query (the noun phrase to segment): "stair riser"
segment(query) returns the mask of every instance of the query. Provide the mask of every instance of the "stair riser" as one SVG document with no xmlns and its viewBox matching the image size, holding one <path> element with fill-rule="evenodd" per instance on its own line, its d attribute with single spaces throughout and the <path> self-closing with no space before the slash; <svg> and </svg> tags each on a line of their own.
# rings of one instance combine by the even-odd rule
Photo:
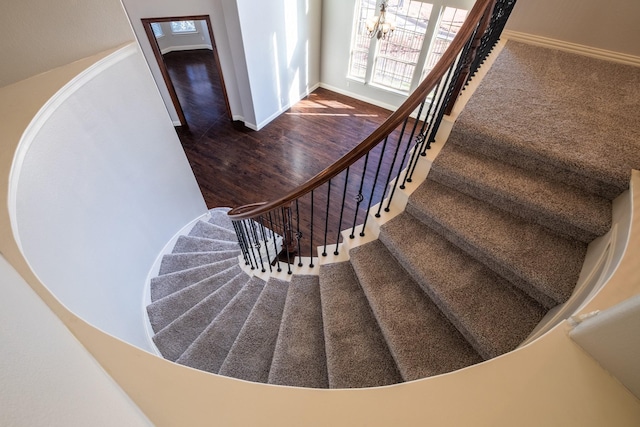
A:
<svg viewBox="0 0 640 427">
<path fill-rule="evenodd" d="M 626 189 L 627 183 L 608 184 L 592 177 L 586 176 L 576 171 L 569 169 L 572 165 L 556 165 L 528 155 L 506 148 L 508 143 L 497 141 L 487 140 L 477 130 L 465 129 L 464 124 L 459 122 L 452 131 L 448 144 L 457 144 L 491 158 L 505 162 L 505 163 L 552 177 L 556 180 L 607 199 L 612 200 Z"/>
<path fill-rule="evenodd" d="M 456 176 L 450 175 L 434 166 L 429 175 L 429 179 L 452 188 L 465 194 L 488 203 L 496 207 L 525 219 L 530 220 L 560 234 L 565 235 L 585 243 L 589 243 L 599 235 L 607 231 L 607 229 L 598 234 L 575 226 L 568 222 L 557 216 L 552 216 L 545 212 L 537 210 L 537 206 L 533 205 L 528 206 L 515 202 L 468 181 L 463 180 Z"/>
</svg>

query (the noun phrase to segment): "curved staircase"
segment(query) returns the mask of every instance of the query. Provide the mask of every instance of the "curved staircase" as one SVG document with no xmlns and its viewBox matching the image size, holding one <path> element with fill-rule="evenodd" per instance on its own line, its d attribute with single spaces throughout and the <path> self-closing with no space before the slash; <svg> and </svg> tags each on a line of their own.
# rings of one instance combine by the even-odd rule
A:
<svg viewBox="0 0 640 427">
<path fill-rule="evenodd" d="M 350 249 L 349 261 L 321 265 L 319 276 L 293 275 L 290 282 L 272 278 L 267 281 L 245 274 L 238 264 L 239 249 L 226 208 L 212 209 L 210 221 L 199 221 L 187 235 L 178 238 L 172 253 L 163 258 L 159 276 L 150 281 L 152 302 L 147 309 L 155 334 L 154 341 L 164 358 L 199 369 L 256 382 L 318 388 L 349 388 L 387 385 L 453 371 L 511 351 L 524 341 L 549 309 L 568 300 L 578 279 L 588 242 L 610 229 L 611 199 L 625 189 L 619 173 L 627 164 L 604 171 L 600 154 L 592 155 L 571 142 L 575 154 L 554 155 L 554 141 L 537 150 L 535 141 L 553 137 L 554 129 L 538 129 L 531 145 L 532 132 L 514 132 L 508 119 L 480 129 L 476 119 L 500 94 L 527 86 L 528 80 L 509 74 L 523 71 L 516 65 L 544 55 L 553 57 L 555 69 L 560 60 L 581 63 L 571 55 L 510 42 L 456 123 L 447 144 L 435 160 L 425 182 L 411 195 L 405 211 L 382 225 L 378 240 Z M 524 115 L 533 104 L 553 101 L 553 87 L 536 88 L 539 98 L 530 94 L 508 98 Z M 587 126 L 591 119 L 581 111 L 580 122 Z M 598 93 L 589 96 L 604 104 Z M 638 168 L 638 159 L 626 159 Z M 615 154 L 605 160 L 616 163 Z"/>
</svg>

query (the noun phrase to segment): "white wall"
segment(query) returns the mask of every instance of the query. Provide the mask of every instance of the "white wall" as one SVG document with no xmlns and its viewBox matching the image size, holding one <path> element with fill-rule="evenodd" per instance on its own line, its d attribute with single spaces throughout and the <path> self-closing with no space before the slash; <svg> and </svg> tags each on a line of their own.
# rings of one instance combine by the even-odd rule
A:
<svg viewBox="0 0 640 427">
<path fill-rule="evenodd" d="M 132 44 L 108 57 L 58 93 L 25 133 L 18 150 L 11 175 L 9 209 L 12 214 L 14 232 L 33 271 L 64 305 L 96 327 L 143 349 L 150 349 L 145 330 L 142 301 L 146 277 L 155 259 L 169 239 L 186 224 L 206 212 L 206 207 L 183 150 L 170 122 L 144 60 L 136 45 Z"/>
<path fill-rule="evenodd" d="M 38 0 L 21 0 L 19 1 L 3 1 L 0 10 L 0 57 L 3 63 L 0 67 L 0 87 L 7 85 L 121 44 L 132 41 L 134 37 L 119 0 L 89 0 L 85 1 L 67 0 L 48 1 Z"/>
<path fill-rule="evenodd" d="M 320 80 L 319 70 L 322 2 L 318 0 L 282 0 L 277 2 L 261 3 L 257 5 L 255 1 L 245 0 L 237 0 L 244 49 L 256 119 L 257 128 L 261 128 L 303 97 L 318 85 Z"/>
<path fill-rule="evenodd" d="M 140 21 L 141 18 L 183 16 L 204 14 L 210 15 L 232 113 L 234 119 L 244 121 L 250 128 L 259 129 L 275 118 L 291 104 L 296 102 L 319 84 L 321 0 L 287 0 L 258 3 L 247 0 L 189 0 L 178 2 L 167 0 L 152 2 L 140 0 L 123 0 L 134 29 L 160 89 L 173 121 L 178 120 Z"/>
<path fill-rule="evenodd" d="M 11 266 L 0 256 L 0 334 L 0 406 L 0 425 L 37 427 L 54 426 L 76 427 L 96 426 L 152 426 L 149 421 L 123 391 L 104 371 L 69 331 Z"/>
<path fill-rule="evenodd" d="M 640 56 L 640 0 L 612 0 L 608 1 L 596 0 L 518 0 L 507 26 L 508 30 L 520 32 L 592 47 L 636 56 Z"/>
<path fill-rule="evenodd" d="M 162 27 L 164 35 L 161 37 L 156 37 L 160 49 L 162 54 L 168 53 L 174 51 L 197 49 L 213 49 L 206 22 L 207 21 L 201 20 L 195 22 L 197 33 L 183 33 L 175 34 L 171 32 L 170 22 L 161 22 L 157 24 Z"/>
<path fill-rule="evenodd" d="M 174 124 L 179 123 L 178 117 L 159 69 L 149 42 L 141 22 L 141 18 L 174 17 L 197 15 L 209 15 L 222 70 L 233 119 L 255 124 L 255 118 L 249 85 L 249 81 L 243 51 L 236 46 L 242 39 L 234 0 L 158 0 L 154 1 L 138 0 L 122 0 L 142 50 L 158 86 L 167 109 Z"/>
</svg>

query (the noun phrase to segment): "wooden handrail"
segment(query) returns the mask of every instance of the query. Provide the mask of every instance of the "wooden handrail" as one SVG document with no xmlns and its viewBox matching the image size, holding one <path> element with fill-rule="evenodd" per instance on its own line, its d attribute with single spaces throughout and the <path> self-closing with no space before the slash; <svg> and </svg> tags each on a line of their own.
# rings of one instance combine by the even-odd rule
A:
<svg viewBox="0 0 640 427">
<path fill-rule="evenodd" d="M 254 218 L 278 208 L 289 205 L 290 203 L 316 189 L 338 175 L 361 158 L 398 127 L 420 104 L 429 94 L 452 66 L 481 21 L 489 7 L 492 7 L 494 0 L 477 0 L 474 6 L 457 34 L 441 58 L 423 81 L 396 111 L 389 116 L 382 125 L 355 147 L 331 165 L 306 182 L 284 196 L 270 202 L 247 205 L 235 208 L 227 213 L 231 220 L 240 220 Z"/>
</svg>

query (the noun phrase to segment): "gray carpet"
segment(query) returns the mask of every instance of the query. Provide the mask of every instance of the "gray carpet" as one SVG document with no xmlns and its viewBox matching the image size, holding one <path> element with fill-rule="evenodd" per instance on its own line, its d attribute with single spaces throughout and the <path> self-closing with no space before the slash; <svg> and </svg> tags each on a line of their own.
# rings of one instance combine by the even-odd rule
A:
<svg viewBox="0 0 640 427">
<path fill-rule="evenodd" d="M 324 339 L 323 324 L 318 276 L 295 276 L 290 284 L 278 337 L 268 380 L 270 384 L 317 388 L 329 388 L 328 380 Z"/>
<path fill-rule="evenodd" d="M 265 287 L 228 354 L 219 372 L 222 375 L 238 378 L 250 381 L 266 383 L 267 382 L 282 318 L 284 306 L 286 300 L 289 283 L 278 279 L 270 278 Z"/>
<path fill-rule="evenodd" d="M 640 68 L 510 41 L 501 53 L 456 122 L 450 140 L 505 162 L 529 169 L 610 199 L 628 188 L 631 169 L 640 169 Z"/>
<path fill-rule="evenodd" d="M 365 295 L 349 262 L 321 266 L 319 275 L 328 375 L 330 388 L 359 388 L 386 385 L 401 382 L 402 378 L 399 373 L 390 351 Z"/>
<path fill-rule="evenodd" d="M 319 277 L 293 275 L 291 282 L 272 279 L 267 282 L 244 273 L 238 265 L 239 246 L 225 207 L 211 210 L 210 219 L 197 222 L 187 235 L 178 237 L 172 253 L 163 257 L 159 276 L 151 280 L 152 303 L 147 307 L 156 345 L 165 358 L 206 371 L 257 382 L 316 388 L 353 388 L 381 386 L 450 372 L 514 350 L 531 332 L 549 309 L 566 301 L 574 290 L 588 243 L 611 227 L 611 200 L 628 186 L 631 168 L 640 169 L 640 69 L 531 46 L 509 41 L 452 129 L 449 140 L 436 159 L 427 178 L 411 196 L 405 211 L 381 227 L 380 239 L 350 250 L 350 261 L 321 266 Z"/>
</svg>

